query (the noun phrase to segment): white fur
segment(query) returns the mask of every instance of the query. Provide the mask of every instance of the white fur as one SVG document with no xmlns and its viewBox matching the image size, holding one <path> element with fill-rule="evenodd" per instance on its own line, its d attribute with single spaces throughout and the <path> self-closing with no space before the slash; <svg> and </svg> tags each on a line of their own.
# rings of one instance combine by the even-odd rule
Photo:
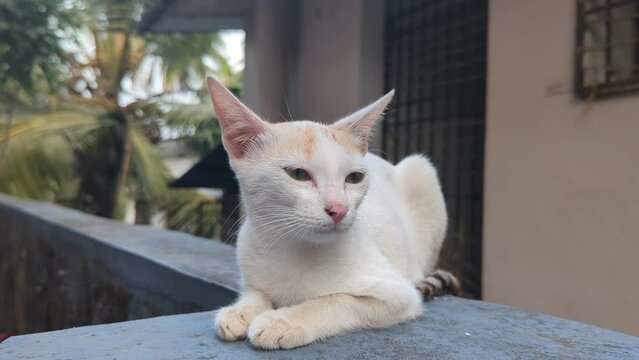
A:
<svg viewBox="0 0 639 360">
<path fill-rule="evenodd" d="M 219 311 L 215 322 L 218 335 L 224 340 L 236 340 L 248 337 L 254 346 L 267 349 L 292 348 L 348 330 L 369 327 L 386 327 L 414 318 L 422 311 L 421 296 L 415 288 L 434 268 L 446 227 L 446 210 L 435 170 L 428 160 L 418 155 L 408 157 L 395 166 L 374 155 L 348 150 L 322 129 L 328 126 L 310 122 L 295 122 L 284 125 L 268 124 L 267 134 L 261 134 L 260 144 L 241 157 L 231 156 L 231 162 L 240 182 L 247 217 L 238 235 L 237 254 L 243 278 L 243 291 L 236 303 Z M 323 209 L 328 201 L 345 202 L 350 209 L 340 225 L 335 225 Z M 301 167 L 313 174 L 313 182 L 294 180 L 283 171 L 283 167 Z M 314 133 L 314 145 L 310 158 L 304 155 L 303 142 L 295 141 L 308 130 Z M 357 112 L 359 121 L 368 121 L 367 112 L 379 118 L 390 97 L 365 112 Z M 365 171 L 365 180 L 358 184 L 345 183 L 344 179 L 351 171 Z M 355 149 L 362 149 L 361 138 L 355 138 Z M 227 96 L 211 89 L 212 96 Z"/>
</svg>

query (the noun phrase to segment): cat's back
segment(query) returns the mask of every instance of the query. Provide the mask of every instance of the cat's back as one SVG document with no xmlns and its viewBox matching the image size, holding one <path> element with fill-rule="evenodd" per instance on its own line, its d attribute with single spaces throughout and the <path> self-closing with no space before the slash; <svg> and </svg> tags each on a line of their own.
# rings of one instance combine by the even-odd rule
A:
<svg viewBox="0 0 639 360">
<path fill-rule="evenodd" d="M 432 270 L 444 237 L 447 224 L 447 217 L 445 205 L 436 170 L 430 161 L 422 155 L 411 155 L 395 165 L 373 154 L 367 154 L 365 158 L 368 168 L 370 185 L 369 190 L 360 210 L 369 228 L 371 236 L 376 237 L 378 244 L 398 266 L 402 266 L 412 280 L 418 280 L 424 273 Z"/>
<path fill-rule="evenodd" d="M 403 212 L 403 206 L 400 191 L 401 184 L 398 183 L 400 175 L 396 166 L 384 159 L 374 154 L 368 153 L 365 157 L 366 164 L 368 169 L 369 183 L 369 188 L 364 201 L 363 200 L 361 211 L 377 213 L 375 217 L 379 219 L 382 218 L 390 217 L 389 221 L 396 221 L 396 215 L 401 215 L 397 212 Z M 369 214 L 369 217 L 374 215 Z"/>
<path fill-rule="evenodd" d="M 393 182 L 395 175 L 396 171 L 395 166 L 386 160 L 376 155 L 368 152 L 365 156 L 365 160 L 368 167 L 369 174 L 374 180 L 377 179 L 385 181 Z"/>
<path fill-rule="evenodd" d="M 398 184 L 399 175 L 396 166 L 384 159 L 374 154 L 368 153 L 365 157 L 366 164 L 368 169 L 369 183 L 369 188 L 365 198 L 359 210 L 369 223 L 373 220 L 380 226 L 386 226 L 401 220 L 401 215 L 404 215 L 404 208 L 400 193 L 400 184 Z M 393 225 L 389 228 L 395 228 Z"/>
<path fill-rule="evenodd" d="M 397 207 L 400 214 L 409 217 L 421 231 L 426 233 L 418 235 L 438 238 L 443 238 L 447 222 L 445 203 L 438 177 L 437 171 L 429 159 L 422 155 L 416 154 L 407 157 L 395 165 L 376 155 L 368 153 L 365 157 L 370 178 L 370 185 L 367 197 L 377 203 L 381 202 L 382 208 L 386 206 Z M 424 229 L 424 226 L 417 226 L 422 223 L 427 223 L 429 230 Z"/>
</svg>

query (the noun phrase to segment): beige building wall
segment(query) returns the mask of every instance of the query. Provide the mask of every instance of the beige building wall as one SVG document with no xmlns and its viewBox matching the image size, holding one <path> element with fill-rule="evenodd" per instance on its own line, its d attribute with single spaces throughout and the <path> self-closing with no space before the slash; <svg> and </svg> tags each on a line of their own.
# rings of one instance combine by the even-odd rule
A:
<svg viewBox="0 0 639 360">
<path fill-rule="evenodd" d="M 304 0 L 299 3 L 299 16 L 296 21 L 298 32 L 293 46 L 295 56 L 291 68 L 288 91 L 290 109 L 294 119 L 308 119 L 326 122 L 331 122 L 353 112 L 383 95 L 383 56 L 384 0 Z M 377 137 L 371 141 L 371 151 L 380 149 L 381 140 Z"/>
<path fill-rule="evenodd" d="M 292 69 L 290 86 L 291 110 L 295 118 L 310 119 L 325 121 L 334 120 L 356 110 L 360 106 L 382 94 L 383 53 L 383 0 L 306 0 L 299 3 L 298 34 L 294 45 L 297 60 Z"/>
<path fill-rule="evenodd" d="M 589 102 L 576 99 L 572 94 L 573 55 L 575 35 L 575 1 L 519 0 L 491 0 L 489 17 L 488 86 L 485 185 L 485 210 L 483 291 L 486 300 L 582 321 L 639 335 L 639 94 Z"/>
<path fill-rule="evenodd" d="M 243 99 L 247 105 L 265 119 L 273 122 L 282 121 L 282 114 L 286 113 L 286 107 L 284 99 L 286 88 L 287 71 L 289 64 L 289 41 L 292 31 L 291 20 L 294 15 L 291 10 L 289 0 L 254 1 L 251 13 L 245 21 L 245 55 L 244 88 Z"/>
<path fill-rule="evenodd" d="M 383 95 L 383 0 L 272 0 L 255 2 L 252 15 L 247 19 L 246 38 L 245 100 L 248 105 L 270 121 L 282 121 L 291 115 L 295 119 L 308 119 L 322 121 L 332 121 L 351 112 Z"/>
</svg>

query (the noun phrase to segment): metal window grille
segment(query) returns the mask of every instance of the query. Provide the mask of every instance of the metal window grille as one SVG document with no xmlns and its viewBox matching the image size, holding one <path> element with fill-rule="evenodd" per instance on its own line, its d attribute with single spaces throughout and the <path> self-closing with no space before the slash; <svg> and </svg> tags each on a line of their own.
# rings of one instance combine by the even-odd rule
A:
<svg viewBox="0 0 639 360">
<path fill-rule="evenodd" d="M 487 0 L 387 0 L 385 22 L 385 85 L 387 89 L 396 89 L 396 97 L 384 123 L 382 137 L 383 156 L 392 161 L 398 161 L 411 153 L 423 153 L 431 158 L 438 170 L 449 212 L 449 229 L 440 260 L 440 266 L 456 273 L 460 278 L 468 295 L 479 298 L 481 287 L 481 254 L 486 73 Z"/>
<path fill-rule="evenodd" d="M 575 89 L 576 95 L 581 98 L 596 98 L 639 90 L 639 0 L 577 0 L 577 29 Z"/>
</svg>

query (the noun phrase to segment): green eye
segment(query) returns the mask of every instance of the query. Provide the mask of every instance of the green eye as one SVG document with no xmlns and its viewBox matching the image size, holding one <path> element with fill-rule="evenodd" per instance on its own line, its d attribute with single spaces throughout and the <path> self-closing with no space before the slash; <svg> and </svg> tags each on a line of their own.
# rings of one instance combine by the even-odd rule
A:
<svg viewBox="0 0 639 360">
<path fill-rule="evenodd" d="M 302 181 L 306 181 L 311 180 L 311 176 L 310 175 L 306 170 L 300 168 L 296 168 L 292 169 L 290 168 L 286 168 L 284 169 L 289 176 L 295 180 Z"/>
<path fill-rule="evenodd" d="M 347 176 L 345 180 L 346 183 L 356 184 L 361 182 L 364 178 L 365 176 L 364 172 L 358 171 L 354 172 L 353 172 L 348 175 Z"/>
</svg>

